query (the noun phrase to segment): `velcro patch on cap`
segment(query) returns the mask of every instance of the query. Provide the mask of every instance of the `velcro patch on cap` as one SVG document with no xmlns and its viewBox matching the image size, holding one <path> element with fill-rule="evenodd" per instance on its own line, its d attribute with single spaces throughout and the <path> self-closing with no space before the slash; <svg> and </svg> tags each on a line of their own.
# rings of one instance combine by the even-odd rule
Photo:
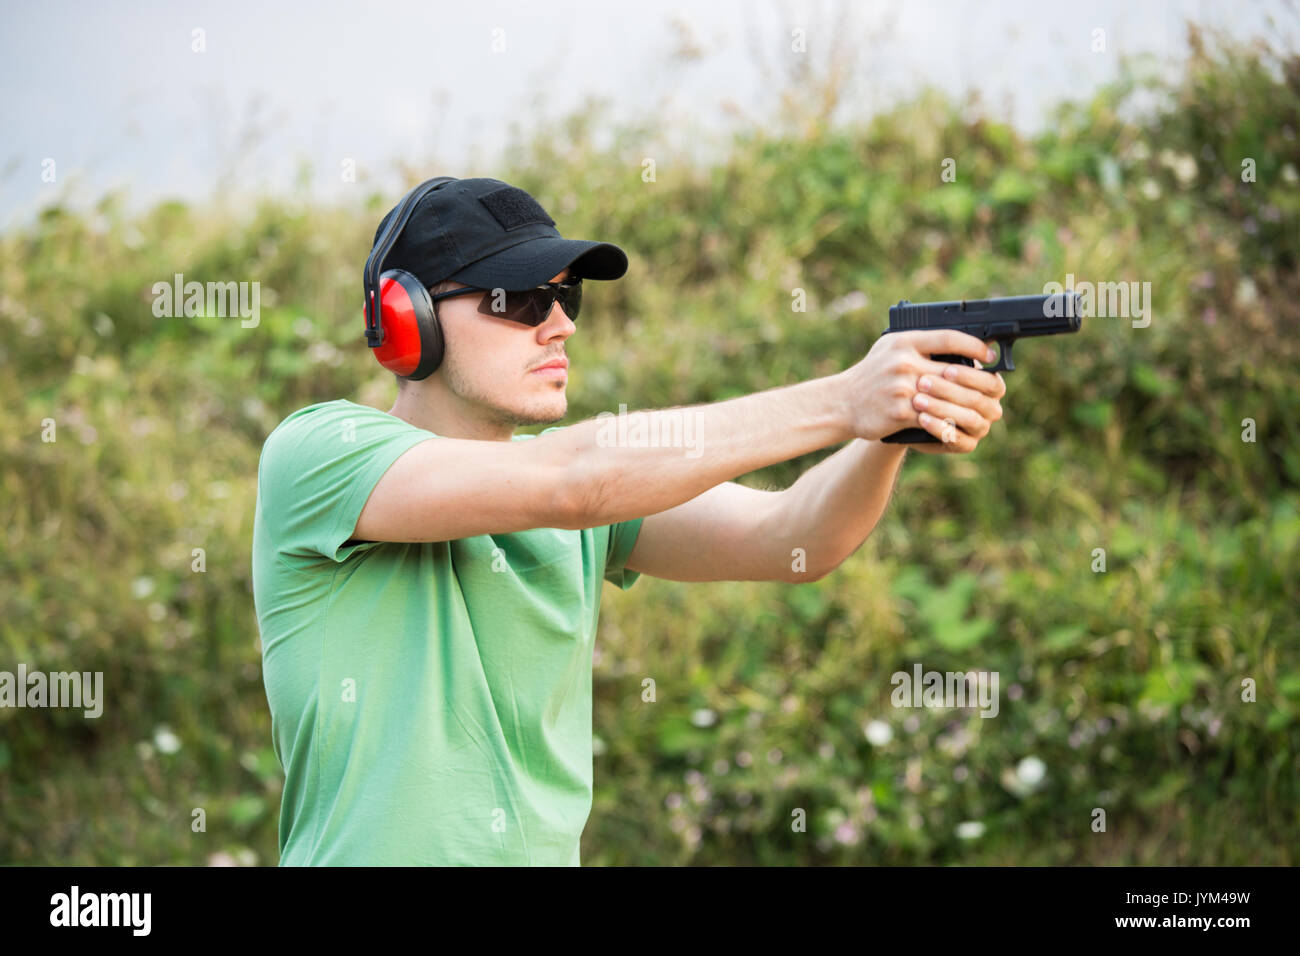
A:
<svg viewBox="0 0 1300 956">
<path fill-rule="evenodd" d="M 479 200 L 507 232 L 529 224 L 538 223 L 554 226 L 554 221 L 536 201 L 525 190 L 512 186 L 505 186 L 479 197 Z"/>
</svg>

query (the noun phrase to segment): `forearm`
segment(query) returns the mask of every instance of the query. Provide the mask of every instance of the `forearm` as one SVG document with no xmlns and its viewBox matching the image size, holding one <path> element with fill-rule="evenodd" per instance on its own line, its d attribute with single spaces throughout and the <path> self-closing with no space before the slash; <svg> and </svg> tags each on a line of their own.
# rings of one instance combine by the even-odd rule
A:
<svg viewBox="0 0 1300 956">
<path fill-rule="evenodd" d="M 780 554 L 787 555 L 795 548 L 803 549 L 808 570 L 815 577 L 827 573 L 856 551 L 870 534 L 887 506 L 908 446 L 858 439 L 803 473 L 793 485 L 781 492 L 775 518 Z"/>
<path fill-rule="evenodd" d="M 555 461 L 568 491 L 573 527 L 592 527 L 654 514 L 684 503 L 716 485 L 753 471 L 853 438 L 839 375 L 833 375 L 715 403 L 597 417 L 535 439 L 536 451 Z"/>
</svg>

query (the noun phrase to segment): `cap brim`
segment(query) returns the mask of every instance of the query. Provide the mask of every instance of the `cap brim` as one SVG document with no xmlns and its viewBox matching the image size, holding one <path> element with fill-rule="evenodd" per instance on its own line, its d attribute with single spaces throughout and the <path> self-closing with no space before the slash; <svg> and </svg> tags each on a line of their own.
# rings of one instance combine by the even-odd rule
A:
<svg viewBox="0 0 1300 956">
<path fill-rule="evenodd" d="M 572 276 L 586 279 L 611 280 L 621 278 L 628 269 L 628 258 L 621 248 L 606 242 L 548 237 L 528 240 L 472 263 L 448 278 L 452 281 L 482 288 L 525 289 L 546 283 L 567 267 Z"/>
</svg>

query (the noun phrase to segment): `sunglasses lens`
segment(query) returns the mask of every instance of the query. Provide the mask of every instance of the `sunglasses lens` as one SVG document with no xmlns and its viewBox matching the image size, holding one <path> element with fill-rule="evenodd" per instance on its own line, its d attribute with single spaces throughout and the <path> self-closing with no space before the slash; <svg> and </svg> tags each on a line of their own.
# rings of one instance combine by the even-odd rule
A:
<svg viewBox="0 0 1300 956">
<path fill-rule="evenodd" d="M 532 291 L 495 290 L 485 293 L 479 305 L 479 313 L 533 326 L 541 324 L 545 317 L 545 312 L 539 313 Z"/>
<path fill-rule="evenodd" d="M 561 293 L 560 301 L 562 308 L 571 320 L 575 320 L 579 314 L 582 297 L 582 286 L 580 281 Z"/>
<path fill-rule="evenodd" d="M 576 284 L 566 290 L 536 289 L 517 291 L 500 290 L 488 292 L 480 302 L 479 311 L 484 314 L 491 315 L 535 327 L 546 321 L 557 298 L 569 319 L 577 318 L 581 300 L 581 284 Z"/>
</svg>

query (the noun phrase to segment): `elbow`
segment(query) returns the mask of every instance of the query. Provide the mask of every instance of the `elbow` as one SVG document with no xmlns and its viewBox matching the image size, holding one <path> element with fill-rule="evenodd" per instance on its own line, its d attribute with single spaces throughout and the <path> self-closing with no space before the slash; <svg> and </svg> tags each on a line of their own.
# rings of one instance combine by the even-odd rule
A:
<svg viewBox="0 0 1300 956">
<path fill-rule="evenodd" d="M 822 580 L 837 568 L 841 562 L 836 562 L 828 566 L 811 566 L 802 571 L 791 569 L 781 578 L 785 583 L 798 584 L 814 583 Z"/>
<path fill-rule="evenodd" d="M 550 495 L 546 518 L 542 523 L 543 526 L 571 530 L 580 530 L 590 526 L 582 520 L 587 510 L 584 499 L 578 490 L 560 481 Z"/>
<path fill-rule="evenodd" d="M 792 566 L 782 579 L 788 583 L 811 583 L 821 581 L 839 568 L 848 558 L 853 556 L 862 546 L 866 539 L 850 551 L 836 551 L 828 561 L 815 561 L 809 560 L 803 570 L 797 570 Z"/>
<path fill-rule="evenodd" d="M 821 581 L 839 567 L 838 563 L 829 567 L 814 572 L 804 578 L 804 583 L 811 583 Z"/>
<path fill-rule="evenodd" d="M 819 571 L 809 578 L 809 582 L 813 582 L 820 581 L 829 575 L 838 568 L 839 564 L 837 562 L 836 564 Z"/>
<path fill-rule="evenodd" d="M 814 583 L 823 579 L 841 564 L 845 556 L 840 550 L 841 545 L 821 534 L 800 517 L 792 515 L 788 489 L 771 493 L 764 501 L 770 504 L 758 522 L 757 535 L 759 540 L 781 542 L 774 555 L 764 555 L 764 564 L 768 561 L 779 562 L 780 571 L 766 579 L 792 584 Z"/>
<path fill-rule="evenodd" d="M 826 565 L 810 566 L 808 572 L 803 575 L 795 575 L 799 582 L 808 583 L 822 580 L 836 570 L 847 560 L 859 552 L 874 529 L 874 525 L 864 539 L 846 553 L 840 552 L 830 564 Z"/>
<path fill-rule="evenodd" d="M 595 526 L 588 521 L 592 510 L 590 488 L 585 473 L 587 468 L 582 455 L 558 436 L 547 435 L 521 444 L 523 453 L 534 457 L 522 472 L 524 493 L 530 493 L 537 512 L 533 518 L 534 526 L 572 530 L 581 530 Z"/>
<path fill-rule="evenodd" d="M 580 530 L 599 526 L 611 522 L 603 520 L 601 502 L 602 497 L 588 474 L 576 462 L 558 468 L 550 498 L 551 526 L 569 530 Z"/>
</svg>

